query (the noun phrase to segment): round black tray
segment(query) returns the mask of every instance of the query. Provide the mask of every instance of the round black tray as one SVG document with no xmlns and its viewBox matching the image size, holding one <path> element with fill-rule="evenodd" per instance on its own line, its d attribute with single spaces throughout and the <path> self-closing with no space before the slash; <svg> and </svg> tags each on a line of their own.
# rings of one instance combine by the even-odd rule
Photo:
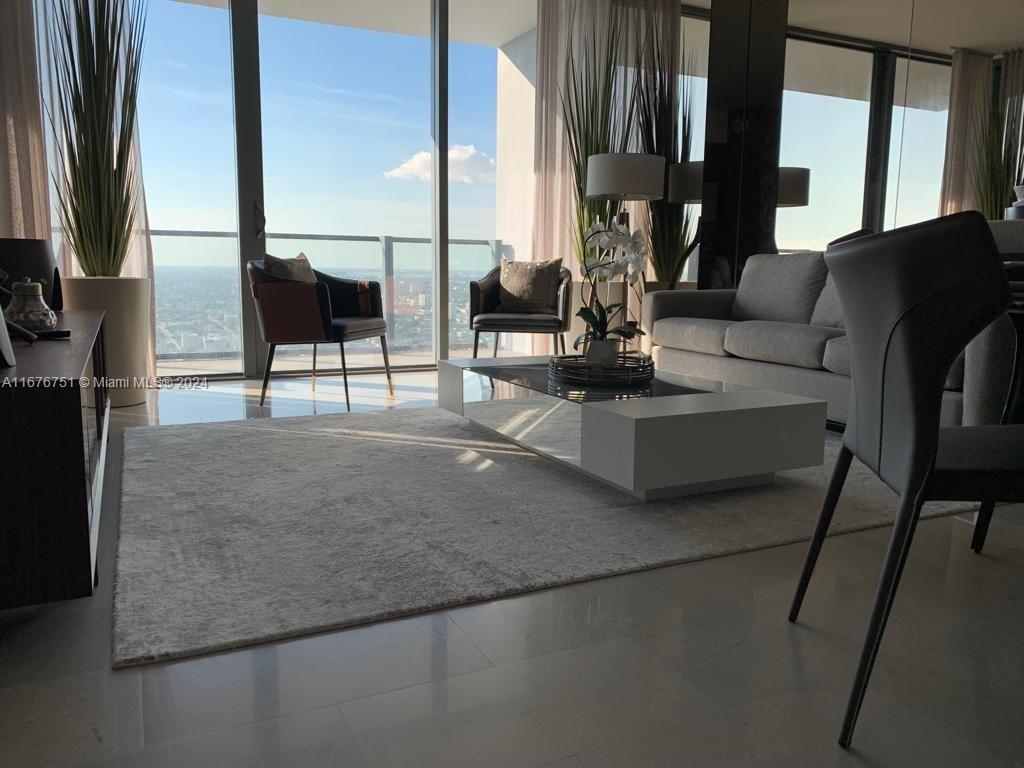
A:
<svg viewBox="0 0 1024 768">
<path fill-rule="evenodd" d="M 625 388 L 640 387 L 650 383 L 654 377 L 654 363 L 651 357 L 634 353 L 619 353 L 618 364 L 612 368 L 588 365 L 584 355 L 565 355 L 551 358 L 548 365 L 549 384 L 554 384 L 571 387 L 594 387 Z"/>
</svg>

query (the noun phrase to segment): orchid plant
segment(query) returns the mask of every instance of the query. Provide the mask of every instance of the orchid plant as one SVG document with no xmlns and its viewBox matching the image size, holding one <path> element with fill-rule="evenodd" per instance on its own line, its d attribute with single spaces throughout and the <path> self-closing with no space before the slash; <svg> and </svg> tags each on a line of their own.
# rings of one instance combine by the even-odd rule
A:
<svg viewBox="0 0 1024 768">
<path fill-rule="evenodd" d="M 606 226 L 599 218 L 585 232 L 583 266 L 583 281 L 590 285 L 594 307 L 584 306 L 576 313 L 589 328 L 574 341 L 574 348 L 579 348 L 580 344 L 591 341 L 604 341 L 612 338 L 629 339 L 645 334 L 640 328 L 625 322 L 615 324 L 617 317 L 625 310 L 622 303 L 602 303 L 599 296 L 599 283 L 604 282 L 606 286 L 606 300 L 610 299 L 610 283 L 616 277 L 621 276 L 626 284 L 634 289 L 641 279 L 646 267 L 648 251 L 645 237 L 641 231 L 631 232 L 629 226 L 620 222 L 613 222 Z"/>
</svg>

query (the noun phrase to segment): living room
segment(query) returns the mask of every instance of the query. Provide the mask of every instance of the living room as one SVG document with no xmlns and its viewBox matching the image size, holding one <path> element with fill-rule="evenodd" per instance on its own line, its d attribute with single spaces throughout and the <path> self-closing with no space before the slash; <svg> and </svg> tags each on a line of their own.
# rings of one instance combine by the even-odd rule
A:
<svg viewBox="0 0 1024 768">
<path fill-rule="evenodd" d="M 1012 0 L 698 0 L 381 0 L 373 4 L 291 0 L 7 0 L 0 4 L 0 180 L 0 716 L 0 766 L 594 766 L 731 765 L 1020 766 L 1024 544 L 1024 14 Z"/>
</svg>

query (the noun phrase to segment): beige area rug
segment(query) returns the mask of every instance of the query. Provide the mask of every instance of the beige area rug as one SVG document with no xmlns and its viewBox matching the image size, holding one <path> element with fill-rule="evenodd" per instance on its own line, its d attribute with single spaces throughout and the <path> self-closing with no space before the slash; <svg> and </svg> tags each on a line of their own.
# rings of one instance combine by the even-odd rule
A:
<svg viewBox="0 0 1024 768">
<path fill-rule="evenodd" d="M 789 543 L 809 538 L 840 441 L 828 434 L 826 466 L 779 474 L 772 485 L 647 504 L 525 450 L 437 408 L 131 429 L 126 431 L 114 611 L 113 660 L 115 667 L 178 658 L 428 611 L 552 586 Z M 866 468 L 854 463 L 834 524 L 834 533 L 891 523 L 897 499 Z M 928 505 L 925 515 L 948 513 L 965 507 Z"/>
</svg>

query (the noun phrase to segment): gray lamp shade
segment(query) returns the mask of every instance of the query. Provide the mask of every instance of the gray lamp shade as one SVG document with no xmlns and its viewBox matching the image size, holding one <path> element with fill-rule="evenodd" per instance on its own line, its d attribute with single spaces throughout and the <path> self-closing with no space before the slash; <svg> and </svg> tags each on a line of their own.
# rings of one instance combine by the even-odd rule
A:
<svg viewBox="0 0 1024 768">
<path fill-rule="evenodd" d="M 703 161 L 686 161 L 671 165 L 669 169 L 668 186 L 668 201 L 675 204 L 700 203 L 702 199 L 703 183 Z"/>
<path fill-rule="evenodd" d="M 779 178 L 777 207 L 803 207 L 809 205 L 809 187 L 810 169 L 799 167 L 779 167 Z"/>
<path fill-rule="evenodd" d="M 50 240 L 39 239 L 0 238 L 0 269 L 8 273 L 9 281 L 6 287 L 10 289 L 12 283 L 27 277 L 34 281 L 43 281 L 43 300 L 55 311 L 60 311 L 63 307 L 60 277 Z"/>
<path fill-rule="evenodd" d="M 588 158 L 586 194 L 588 198 L 611 200 L 657 200 L 663 198 L 665 181 L 665 160 L 663 156 L 635 153 L 612 153 L 593 155 Z"/>
</svg>

